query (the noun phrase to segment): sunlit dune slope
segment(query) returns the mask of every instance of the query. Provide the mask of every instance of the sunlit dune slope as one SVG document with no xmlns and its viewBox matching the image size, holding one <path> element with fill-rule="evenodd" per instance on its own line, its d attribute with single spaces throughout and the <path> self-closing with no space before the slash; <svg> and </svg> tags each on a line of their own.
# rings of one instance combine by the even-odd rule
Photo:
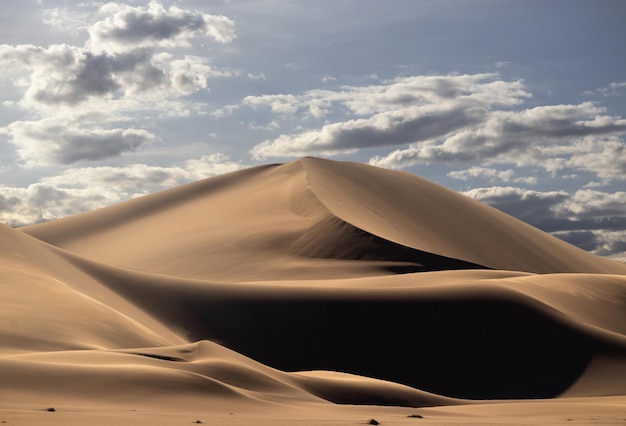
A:
<svg viewBox="0 0 626 426">
<path fill-rule="evenodd" d="M 46 351 L 64 349 L 119 348 L 137 346 L 153 346 L 180 343 L 184 341 L 159 322 L 147 315 L 140 309 L 67 261 L 62 253 L 31 237 L 0 224 L 0 352 Z"/>
<path fill-rule="evenodd" d="M 278 404 L 328 404 L 330 400 L 342 403 L 406 406 L 430 406 L 459 404 L 463 401 L 432 394 L 391 382 L 334 372 L 289 373 L 273 369 L 211 342 L 202 341 L 192 344 L 152 348 L 133 348 L 109 351 L 102 350 L 41 352 L 0 357 L 0 393 L 4 403 L 25 400 L 31 403 L 47 404 L 101 405 L 135 407 L 168 407 L 173 410 L 202 407 L 206 408 L 245 407 Z"/>
<path fill-rule="evenodd" d="M 197 182 L 77 216 L 27 227 L 23 231 L 52 244 L 99 261 L 176 276 L 233 281 L 363 276 L 385 273 L 449 269 L 492 268 L 544 273 L 555 272 L 626 273 L 626 265 L 594 256 L 546 234 L 501 212 L 413 175 L 360 164 L 305 158 L 289 164 L 257 167 Z"/>
</svg>

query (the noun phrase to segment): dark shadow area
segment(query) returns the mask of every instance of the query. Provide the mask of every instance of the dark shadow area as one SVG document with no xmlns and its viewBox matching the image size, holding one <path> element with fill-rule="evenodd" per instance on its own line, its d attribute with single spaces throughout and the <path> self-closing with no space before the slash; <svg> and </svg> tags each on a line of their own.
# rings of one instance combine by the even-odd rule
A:
<svg viewBox="0 0 626 426">
<path fill-rule="evenodd" d="M 176 357 L 168 356 L 153 354 L 141 353 L 131 352 L 127 352 L 128 354 L 142 356 L 161 360 L 175 362 L 187 362 L 184 359 Z"/>
<path fill-rule="evenodd" d="M 192 340 L 210 339 L 272 367 L 288 371 L 311 370 L 334 370 L 388 380 L 446 396 L 475 399 L 542 398 L 555 397 L 569 387 L 585 369 L 599 343 L 530 308 L 507 301 L 492 299 L 467 299 L 463 300 L 398 300 L 370 301 L 348 300 L 249 300 L 210 302 L 188 306 L 191 315 L 207 328 L 192 330 Z"/>
<path fill-rule="evenodd" d="M 211 340 L 269 366 L 286 371 L 331 370 L 387 380 L 445 396 L 472 399 L 520 399 L 549 398 L 559 395 L 576 381 L 596 354 L 624 350 L 597 336 L 585 333 L 543 310 L 540 306 L 522 296 L 496 290 L 492 292 L 457 289 L 452 292 L 394 292 L 348 289 L 342 290 L 282 287 L 278 290 L 256 290 L 254 284 L 224 286 L 182 281 L 177 282 L 167 277 L 130 275 L 122 270 L 117 271 L 82 260 L 83 265 L 114 289 L 192 341 Z M 330 401 L 360 403 L 353 400 L 345 400 L 346 393 L 338 391 L 337 395 L 325 395 Z M 367 403 L 386 404 L 390 402 L 375 395 L 361 395 Z"/>
<path fill-rule="evenodd" d="M 391 273 L 410 273 L 428 271 L 470 269 L 490 269 L 480 265 L 457 259 L 439 255 L 398 244 L 372 234 L 354 226 L 336 217 L 332 216 L 322 220 L 310 228 L 301 236 L 291 244 L 290 251 L 299 256 L 313 258 L 373 261 L 407 262 L 411 265 L 387 268 Z"/>
</svg>

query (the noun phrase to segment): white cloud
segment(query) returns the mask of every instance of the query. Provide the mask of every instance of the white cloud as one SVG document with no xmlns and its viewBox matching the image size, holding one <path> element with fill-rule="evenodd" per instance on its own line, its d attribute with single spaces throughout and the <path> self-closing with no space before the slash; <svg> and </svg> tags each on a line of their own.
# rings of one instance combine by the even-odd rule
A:
<svg viewBox="0 0 626 426">
<path fill-rule="evenodd" d="M 362 86 L 343 86 L 337 91 L 317 89 L 308 91 L 301 95 L 287 94 L 279 94 L 245 97 L 241 105 L 256 108 L 269 107 L 273 113 L 286 116 L 292 116 L 298 113 L 305 118 L 310 116 L 309 105 L 314 104 L 329 112 L 343 112 L 362 117 L 384 112 L 388 112 L 413 106 L 435 106 L 440 102 L 457 100 L 461 103 L 486 106 L 493 105 L 510 106 L 519 104 L 523 98 L 530 96 L 523 88 L 522 81 L 506 82 L 497 80 L 495 74 L 479 74 L 475 75 L 417 76 L 396 78 L 378 85 Z"/>
<path fill-rule="evenodd" d="M 266 141 L 252 149 L 254 158 L 283 157 L 293 157 L 301 155 L 343 153 L 365 148 L 399 145 L 441 137 L 454 131 L 484 122 L 491 107 L 516 105 L 530 95 L 522 89 L 522 82 L 505 82 L 496 80 L 493 74 L 454 76 L 419 76 L 399 78 L 383 84 L 359 87 L 345 86 L 338 91 L 322 90 L 312 90 L 300 96 L 285 94 L 246 97 L 241 104 L 254 108 L 268 107 L 283 120 L 299 115 L 308 118 L 322 118 L 331 113 L 342 113 L 353 116 L 350 120 L 328 124 L 320 129 L 291 135 L 281 135 L 278 139 Z"/>
<path fill-rule="evenodd" d="M 61 189 L 41 183 L 30 185 L 26 188 L 16 188 L 0 186 L 0 221 L 14 227 L 31 224 L 62 217 L 71 212 L 80 212 L 90 210 L 118 201 L 110 192 L 95 192 L 89 189 L 78 190 L 74 189 Z"/>
<path fill-rule="evenodd" d="M 469 125 L 482 119 L 484 111 L 471 105 L 466 107 L 453 103 L 444 103 L 437 105 L 429 105 L 418 107 L 410 107 L 376 114 L 366 119 L 358 119 L 325 125 L 319 131 L 311 131 L 295 135 L 282 135 L 273 141 L 267 141 L 254 147 L 251 151 L 253 158 L 263 159 L 270 157 L 292 157 L 318 153 L 328 154 L 353 152 L 359 149 L 406 144 L 421 139 L 428 139 L 444 135 L 456 129 Z"/>
<path fill-rule="evenodd" d="M 192 39 L 200 36 L 209 37 L 220 43 L 228 43 L 235 38 L 234 22 L 225 16 L 217 16 L 189 10 L 184 10 L 172 5 L 167 10 L 160 2 L 152 1 L 146 6 L 139 6 L 135 7 L 118 3 L 108 3 L 101 7 L 101 12 L 106 18 L 89 26 L 88 30 L 90 37 L 87 46 L 96 51 L 123 51 L 146 47 L 188 47 Z"/>
<path fill-rule="evenodd" d="M 600 255 L 626 259 L 626 192 L 621 191 L 610 193 L 587 189 L 579 190 L 572 194 L 562 191 L 533 191 L 521 188 L 496 186 L 488 188 L 475 188 L 463 194 L 490 205 L 584 249 Z"/>
<path fill-rule="evenodd" d="M 253 121 L 248 124 L 248 128 L 252 130 L 274 131 L 280 128 L 280 123 L 276 120 L 275 120 L 263 125 L 260 125 Z"/>
<path fill-rule="evenodd" d="M 570 167 L 575 169 L 591 171 L 598 177 L 602 179 L 606 182 L 615 179 L 626 179 L 626 144 L 622 136 L 606 136 L 604 137 L 589 137 L 581 139 L 577 143 L 572 145 L 572 154 L 570 158 L 563 162 L 562 167 Z"/>
<path fill-rule="evenodd" d="M 144 164 L 137 164 L 121 167 L 95 167 L 71 168 L 56 176 L 44 177 L 37 182 L 24 188 L 0 186 L 0 222 L 6 223 L 12 226 L 21 226 L 71 215 L 91 210 L 192 181 L 241 169 L 248 166 L 231 160 L 223 154 L 212 154 L 189 160 L 178 166 L 166 167 L 149 166 Z"/>
<path fill-rule="evenodd" d="M 186 55 L 183 59 L 172 60 L 164 66 L 165 70 L 169 68 L 168 73 L 170 77 L 172 87 L 180 94 L 187 95 L 197 91 L 208 87 L 208 79 L 218 77 L 232 77 L 237 74 L 231 71 L 219 70 L 210 66 L 205 58 L 190 55 Z"/>
<path fill-rule="evenodd" d="M 75 106 L 86 101 L 100 98 L 108 100 L 129 97 L 162 98 L 183 96 L 208 87 L 207 79 L 218 77 L 233 77 L 235 72 L 220 70 L 210 66 L 205 58 L 189 55 L 177 58 L 165 52 L 158 54 L 146 49 L 138 49 L 122 53 L 110 54 L 105 52 L 96 54 L 86 49 L 65 45 L 53 45 L 47 48 L 27 45 L 12 46 L 0 45 L 0 59 L 6 63 L 31 73 L 24 84 L 28 87 L 24 93 L 23 106 L 27 108 L 33 108 L 65 106 Z"/>
<path fill-rule="evenodd" d="M 83 10 L 76 8 L 55 7 L 51 8 L 45 9 L 42 12 L 42 19 L 44 23 L 56 29 L 72 36 L 76 36 L 87 30 L 90 17 L 91 17 L 89 13 Z"/>
<path fill-rule="evenodd" d="M 555 208 L 569 198 L 569 194 L 564 191 L 552 191 L 544 192 L 508 186 L 505 187 L 499 186 L 484 188 L 475 188 L 463 193 L 469 197 L 488 204 L 501 210 L 513 216 L 530 223 L 536 225 L 547 218 L 551 218 L 556 215 Z"/>
<path fill-rule="evenodd" d="M 605 86 L 600 88 L 596 90 L 591 90 L 583 92 L 586 95 L 594 95 L 599 94 L 603 96 L 620 96 L 626 93 L 626 82 L 613 82 Z"/>
<path fill-rule="evenodd" d="M 129 128 L 115 128 L 107 129 L 81 121 L 69 120 L 64 117 L 59 116 L 33 121 L 19 121 L 11 123 L 3 132 L 8 134 L 10 142 L 14 145 L 20 158 L 30 166 L 41 164 L 69 164 L 84 160 L 99 160 L 118 156 L 133 151 L 142 145 L 150 143 L 156 139 L 155 135 L 143 129 Z"/>
<path fill-rule="evenodd" d="M 608 174 L 581 158 L 593 157 L 594 152 L 583 146 L 585 141 L 597 148 L 609 149 L 607 145 L 601 145 L 597 142 L 613 135 L 613 149 L 620 154 L 624 149 L 624 141 L 617 136 L 626 135 L 626 119 L 604 115 L 605 109 L 588 102 L 577 105 L 559 105 L 538 107 L 517 111 L 492 111 L 484 122 L 476 126 L 468 126 L 445 137 L 411 144 L 408 148 L 397 150 L 384 156 L 378 156 L 370 159 L 371 164 L 391 168 L 403 168 L 418 164 L 424 164 L 433 162 L 448 163 L 461 163 L 471 161 L 481 161 L 492 164 L 501 163 L 515 164 L 520 166 L 537 164 L 552 172 L 567 167 L 579 168 L 594 171 L 599 174 Z M 619 178 L 615 172 L 612 177 Z"/>
<path fill-rule="evenodd" d="M 33 107 L 65 105 L 73 106 L 85 101 L 92 97 L 112 98 L 116 95 L 135 94 L 154 89 L 164 84 L 167 78 L 165 71 L 152 65 L 152 53 L 146 50 L 137 50 L 130 53 L 115 55 L 104 53 L 96 54 L 83 48 L 65 45 L 53 45 L 47 48 L 28 45 L 20 45 L 16 46 L 0 45 L 0 59 L 31 73 L 27 83 L 28 87 L 24 94 L 24 107 Z"/>
<path fill-rule="evenodd" d="M 2 130 L 16 148 L 19 158 L 30 166 L 38 164 L 70 164 L 83 160 L 100 160 L 119 156 L 132 151 L 155 140 L 157 136 L 139 123 L 151 125 L 150 119 L 206 114 L 205 107 L 184 98 L 202 90 L 208 90 L 208 80 L 217 77 L 233 77 L 237 73 L 212 67 L 204 57 L 155 51 L 155 47 L 185 46 L 195 37 L 210 37 L 223 44 L 234 39 L 234 23 L 229 19 L 181 9 L 174 6 L 167 9 L 153 0 L 147 7 L 135 7 L 110 2 L 99 9 L 103 19 L 89 27 L 90 40 L 82 47 L 60 44 L 43 47 L 31 45 L 0 45 L 0 62 L 6 78 L 12 78 L 14 87 L 22 89 L 22 98 L 17 105 L 30 114 L 28 119 L 11 123 Z M 67 16 L 64 9 L 51 9 L 48 14 L 54 25 L 60 25 Z M 125 124 L 132 119 L 139 122 L 131 127 Z"/>
<path fill-rule="evenodd" d="M 249 96 L 244 98 L 243 105 L 249 106 L 253 108 L 256 108 L 269 106 L 272 112 L 284 117 L 293 116 L 303 105 L 295 95 L 263 95 L 261 96 Z M 230 113 L 236 109 L 234 105 L 230 110 Z"/>
<path fill-rule="evenodd" d="M 622 216 L 626 218 L 626 192 L 620 191 L 613 193 L 609 193 L 588 189 L 577 190 L 568 201 L 561 206 L 561 214 L 569 216 L 578 220 L 586 220 L 615 216 Z"/>
<path fill-rule="evenodd" d="M 499 180 L 504 182 L 508 182 L 532 184 L 537 184 L 537 178 L 533 176 L 529 177 L 516 177 L 514 171 L 510 169 L 504 170 L 500 170 L 493 168 L 489 168 L 474 166 L 466 170 L 454 171 L 448 173 L 447 175 L 455 179 L 466 181 L 473 178 L 481 178 L 479 177 L 487 178 L 492 181 Z"/>
<path fill-rule="evenodd" d="M 252 157 L 261 160 L 269 158 L 292 158 L 307 155 L 328 156 L 351 153 L 364 149 L 400 146 L 404 147 L 370 158 L 370 164 L 382 167 L 400 169 L 422 164 L 458 164 L 480 162 L 485 165 L 507 164 L 518 167 L 538 166 L 555 175 L 574 176 L 580 171 L 589 172 L 604 180 L 623 179 L 626 175 L 626 119 L 608 114 L 606 108 L 591 102 L 567 105 L 561 104 L 519 109 L 519 105 L 532 95 L 525 90 L 523 81 L 502 81 L 497 74 L 422 76 L 401 77 L 378 84 L 362 86 L 344 86 L 337 90 L 311 90 L 301 94 L 272 94 L 245 97 L 239 105 L 230 105 L 215 112 L 217 117 L 235 113 L 243 108 L 266 109 L 275 115 L 279 123 L 312 120 L 312 126 L 301 125 L 302 131 L 282 134 L 259 143 L 250 150 Z M 533 178 L 507 179 L 505 175 L 500 175 L 501 181 L 535 183 Z M 344 116 L 344 120 L 319 124 L 321 119 Z M 255 121 L 255 127 L 262 126 Z"/>
<path fill-rule="evenodd" d="M 261 72 L 257 74 L 249 73 L 247 74 L 248 78 L 252 80 L 266 80 L 266 77 L 264 73 L 262 72 Z"/>
</svg>

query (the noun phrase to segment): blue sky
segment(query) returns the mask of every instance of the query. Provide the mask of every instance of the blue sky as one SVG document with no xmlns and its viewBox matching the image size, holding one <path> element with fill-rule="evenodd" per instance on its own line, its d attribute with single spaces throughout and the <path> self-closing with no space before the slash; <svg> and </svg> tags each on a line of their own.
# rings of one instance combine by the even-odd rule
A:
<svg viewBox="0 0 626 426">
<path fill-rule="evenodd" d="M 15 227 L 89 210 L 205 177 L 260 164 L 289 161 L 307 155 L 361 162 L 414 173 L 492 205 L 596 254 L 626 259 L 626 57 L 624 53 L 626 5 L 622 0 L 582 1 L 577 0 L 525 1 L 490 0 L 296 1 L 259 0 L 83 2 L 56 0 L 29 0 L 3 5 L 0 28 L 0 221 Z"/>
</svg>

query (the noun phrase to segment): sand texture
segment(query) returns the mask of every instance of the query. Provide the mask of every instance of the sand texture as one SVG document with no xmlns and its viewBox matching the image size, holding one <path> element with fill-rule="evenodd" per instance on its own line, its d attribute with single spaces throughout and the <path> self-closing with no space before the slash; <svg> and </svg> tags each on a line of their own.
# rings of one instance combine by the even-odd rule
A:
<svg viewBox="0 0 626 426">
<path fill-rule="evenodd" d="M 0 225 L 0 421 L 9 424 L 226 424 L 367 424 L 372 418 L 381 424 L 626 424 L 626 265 L 587 253 L 496 210 L 410 174 L 360 164 L 305 158 L 291 163 L 262 166 L 215 177 L 78 215 L 18 229 Z"/>
</svg>

